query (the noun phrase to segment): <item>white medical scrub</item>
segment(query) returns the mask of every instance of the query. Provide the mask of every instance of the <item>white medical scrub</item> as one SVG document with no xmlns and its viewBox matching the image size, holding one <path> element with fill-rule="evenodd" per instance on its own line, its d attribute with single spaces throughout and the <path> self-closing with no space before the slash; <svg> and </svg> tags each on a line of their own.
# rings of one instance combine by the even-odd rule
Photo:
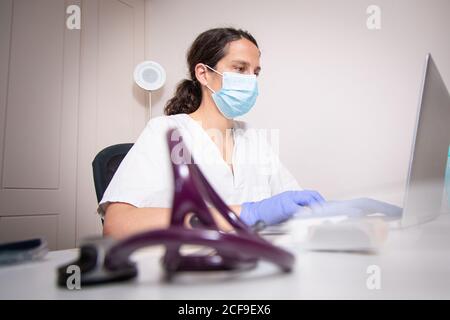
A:
<svg viewBox="0 0 450 320">
<path fill-rule="evenodd" d="M 139 208 L 148 207 L 171 208 L 173 193 L 173 179 L 171 161 L 166 140 L 166 133 L 171 128 L 177 128 L 192 155 L 192 159 L 199 167 L 207 179 L 217 192 L 228 205 L 238 205 L 248 201 L 258 201 L 287 190 L 301 190 L 296 180 L 288 170 L 283 166 L 273 148 L 269 145 L 270 131 L 250 129 L 245 122 L 235 121 L 231 133 L 234 140 L 234 147 L 231 161 L 233 170 L 223 158 L 219 149 L 210 136 L 214 131 L 208 132 L 203 129 L 200 123 L 191 118 L 187 113 L 168 116 L 162 116 L 151 119 L 135 143 L 121 163 L 104 194 L 97 211 L 103 216 L 108 205 L 113 202 L 124 202 Z"/>
</svg>

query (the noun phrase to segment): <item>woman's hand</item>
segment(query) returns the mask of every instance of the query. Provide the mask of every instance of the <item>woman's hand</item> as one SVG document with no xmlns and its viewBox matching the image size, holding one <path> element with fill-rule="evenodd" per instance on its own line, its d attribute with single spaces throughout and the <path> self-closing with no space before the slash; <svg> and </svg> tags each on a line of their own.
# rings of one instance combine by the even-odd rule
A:
<svg viewBox="0 0 450 320">
<path fill-rule="evenodd" d="M 323 204 L 325 200 L 317 191 L 307 190 L 302 191 L 287 191 L 257 202 L 246 202 L 241 205 L 240 217 L 247 225 L 252 226 L 257 222 L 261 220 L 268 225 L 272 225 L 280 223 L 290 218 L 299 210 L 304 206 L 312 207 Z"/>
</svg>

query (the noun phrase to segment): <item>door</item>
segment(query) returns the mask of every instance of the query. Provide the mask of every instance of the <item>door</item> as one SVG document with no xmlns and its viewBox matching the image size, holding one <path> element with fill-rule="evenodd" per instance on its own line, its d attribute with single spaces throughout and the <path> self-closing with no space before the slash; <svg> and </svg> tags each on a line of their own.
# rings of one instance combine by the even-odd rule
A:
<svg viewBox="0 0 450 320">
<path fill-rule="evenodd" d="M 133 71 L 135 66 L 145 59 L 145 27 L 145 5 L 144 0 L 86 0 L 82 2 L 83 18 L 81 42 L 81 80 L 80 97 L 77 193 L 77 242 L 88 236 L 101 234 L 102 228 L 99 216 L 96 212 L 97 204 L 94 187 L 91 163 L 97 153 L 105 147 L 114 144 L 126 142 L 134 142 L 145 126 L 150 117 L 149 100 L 147 93 L 137 86 L 133 80 Z"/>
<path fill-rule="evenodd" d="M 101 233 L 101 223 L 95 212 L 97 205 L 94 188 L 91 163 L 97 152 L 107 145 L 123 142 L 134 142 L 149 118 L 149 96 L 134 84 L 132 77 L 134 66 L 145 58 L 145 25 L 144 0 L 35 0 L 1 0 L 0 5 L 0 242 L 10 241 L 39 236 L 46 237 L 51 249 L 71 248 L 85 236 Z M 81 7 L 81 29 L 69 30 L 66 26 L 66 7 L 74 4 Z"/>
<path fill-rule="evenodd" d="M 77 1 L 43 0 L 36 1 L 16 0 L 1 0 L 0 5 L 0 181 L 0 241 L 9 241 L 37 236 L 43 236 L 48 239 L 51 249 L 73 247 L 75 241 L 76 165 L 77 143 L 80 31 L 65 28 L 65 9 L 68 4 L 77 4 Z"/>
</svg>

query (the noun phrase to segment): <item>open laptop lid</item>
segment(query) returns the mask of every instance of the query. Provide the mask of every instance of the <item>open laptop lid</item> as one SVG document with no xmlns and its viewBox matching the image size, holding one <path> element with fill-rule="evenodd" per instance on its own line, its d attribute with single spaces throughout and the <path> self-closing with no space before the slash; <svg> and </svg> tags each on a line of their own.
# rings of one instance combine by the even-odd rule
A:
<svg viewBox="0 0 450 320">
<path fill-rule="evenodd" d="M 416 225 L 434 219 L 440 212 L 445 180 L 445 171 L 450 141 L 450 95 L 431 55 L 427 53 L 424 69 L 423 80 L 420 94 L 417 118 L 413 139 L 406 190 L 402 220 L 402 227 Z"/>
</svg>

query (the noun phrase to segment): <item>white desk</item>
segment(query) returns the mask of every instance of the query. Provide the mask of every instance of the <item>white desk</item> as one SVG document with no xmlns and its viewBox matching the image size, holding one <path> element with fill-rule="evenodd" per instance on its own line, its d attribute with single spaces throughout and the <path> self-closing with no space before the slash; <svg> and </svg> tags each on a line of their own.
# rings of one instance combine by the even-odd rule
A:
<svg viewBox="0 0 450 320">
<path fill-rule="evenodd" d="M 450 298 L 450 215 L 446 213 L 433 222 L 409 229 L 390 231 L 389 237 L 383 249 L 377 254 L 330 253 L 303 251 L 290 245 L 289 249 L 297 255 L 295 270 L 289 274 L 281 274 L 276 267 L 266 263 L 260 263 L 253 271 L 238 273 L 221 272 L 223 273 L 179 274 L 172 283 L 166 283 L 161 280 L 163 273 L 159 261 L 162 251 L 161 247 L 143 251 L 134 255 L 139 264 L 139 278 L 130 282 L 92 287 L 85 287 L 80 290 L 71 291 L 56 287 L 56 268 L 74 259 L 78 250 L 51 251 L 44 261 L 0 268 L 0 299 L 164 299 L 314 299 L 319 298 L 330 299 L 391 299 L 400 298 L 413 299 Z M 368 266 L 376 264 L 381 268 L 381 290 L 368 290 L 366 284 Z"/>
</svg>

